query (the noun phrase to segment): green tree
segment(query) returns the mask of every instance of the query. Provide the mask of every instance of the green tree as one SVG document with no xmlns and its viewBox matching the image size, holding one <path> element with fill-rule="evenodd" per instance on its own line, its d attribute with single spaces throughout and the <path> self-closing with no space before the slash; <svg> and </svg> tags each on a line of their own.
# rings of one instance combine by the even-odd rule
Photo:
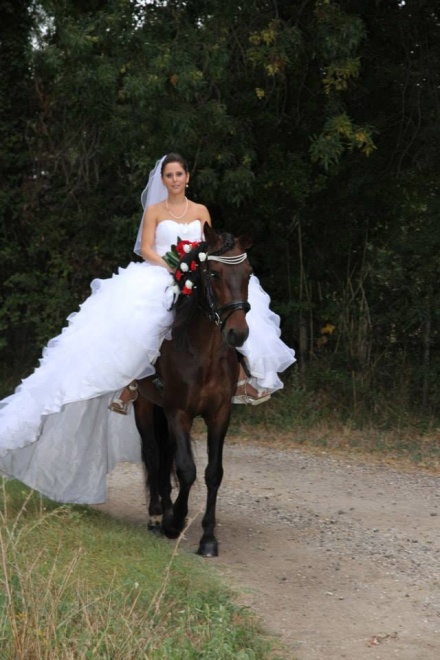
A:
<svg viewBox="0 0 440 660">
<path fill-rule="evenodd" d="M 30 36 L 33 20 L 31 3 L 22 0 L 2 2 L 0 10 L 0 279 L 1 283 L 0 348 L 7 348 L 10 358 L 15 359 L 25 352 L 29 326 L 23 321 L 27 292 L 23 298 L 21 284 L 26 289 L 30 281 L 22 270 L 26 258 L 27 228 L 31 221 L 31 210 L 28 203 L 27 191 L 31 178 L 32 164 L 28 148 L 28 124 L 32 111 L 32 101 L 30 71 Z M 13 304 L 7 304 L 13 297 Z"/>
<path fill-rule="evenodd" d="M 22 353 L 21 367 L 33 364 L 43 342 L 58 331 L 65 317 L 87 295 L 90 280 L 106 276 L 129 261 L 141 210 L 138 200 L 151 166 L 165 151 L 178 150 L 191 159 L 191 196 L 209 205 L 215 225 L 238 233 L 250 229 L 254 232 L 253 264 L 283 321 L 283 336 L 298 347 L 304 381 L 336 395 L 336 405 L 373 408 L 379 392 L 397 391 L 400 401 L 438 411 L 438 294 L 433 281 L 438 272 L 437 189 L 439 56 L 439 19 L 431 3 L 421 0 L 366 2 L 351 0 L 293 3 L 287 0 L 220 0 L 137 2 L 133 0 L 43 0 L 36 4 L 15 3 L 2 44 L 2 141 L 0 159 L 7 172 L 0 202 L 4 220 L 2 252 L 3 302 L 0 319 L 4 334 L 3 364 Z M 16 57 L 4 56 L 14 43 Z M 13 95 L 7 94 L 11 81 L 16 82 Z"/>
</svg>

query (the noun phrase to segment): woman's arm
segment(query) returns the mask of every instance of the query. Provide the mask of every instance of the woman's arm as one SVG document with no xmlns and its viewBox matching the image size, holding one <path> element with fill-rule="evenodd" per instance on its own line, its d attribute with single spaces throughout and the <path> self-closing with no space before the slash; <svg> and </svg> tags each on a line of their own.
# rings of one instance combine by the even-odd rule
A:
<svg viewBox="0 0 440 660">
<path fill-rule="evenodd" d="M 207 222 L 212 227 L 212 223 L 210 215 L 208 210 L 206 206 L 200 204 L 198 205 L 197 214 L 199 219 L 200 219 L 202 227 L 204 226 L 205 222 Z"/>
<path fill-rule="evenodd" d="M 141 252 L 144 259 L 149 262 L 166 268 L 170 272 L 174 271 L 154 249 L 155 241 L 155 236 L 157 224 L 157 217 L 155 211 L 154 205 L 151 207 L 147 208 L 144 214 L 141 244 Z"/>
</svg>

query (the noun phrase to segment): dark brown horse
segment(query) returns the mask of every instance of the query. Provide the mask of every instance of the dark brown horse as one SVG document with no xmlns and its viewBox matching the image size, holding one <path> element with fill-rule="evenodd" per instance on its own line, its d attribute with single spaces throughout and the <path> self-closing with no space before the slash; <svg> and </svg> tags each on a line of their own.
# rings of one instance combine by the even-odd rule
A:
<svg viewBox="0 0 440 660">
<path fill-rule="evenodd" d="M 192 452 L 190 434 L 194 418 L 203 417 L 207 428 L 208 462 L 205 474 L 207 490 L 207 504 L 202 523 L 204 529 L 197 552 L 204 556 L 218 556 L 218 543 L 214 533 L 216 521 L 215 514 L 217 495 L 223 474 L 222 457 L 224 440 L 228 429 L 231 413 L 231 401 L 237 383 L 239 367 L 236 351 L 248 337 L 246 314 L 250 307 L 247 301 L 249 280 L 252 270 L 245 253 L 252 241 L 244 237 L 235 238 L 229 234 L 217 234 L 205 223 L 205 241 L 189 252 L 182 260 L 188 267 L 178 267 L 177 272 L 187 271 L 177 281 L 182 292 L 177 299 L 171 340 L 164 341 L 156 368 L 164 388 L 160 392 L 150 378 L 138 381 L 140 395 L 135 403 L 135 419 L 142 441 L 142 455 L 146 470 L 150 495 L 149 510 L 151 530 L 161 530 L 170 538 L 176 538 L 184 529 L 190 490 L 196 478 L 196 468 Z M 179 491 L 173 504 L 171 497 L 173 469 L 178 479 Z"/>
</svg>

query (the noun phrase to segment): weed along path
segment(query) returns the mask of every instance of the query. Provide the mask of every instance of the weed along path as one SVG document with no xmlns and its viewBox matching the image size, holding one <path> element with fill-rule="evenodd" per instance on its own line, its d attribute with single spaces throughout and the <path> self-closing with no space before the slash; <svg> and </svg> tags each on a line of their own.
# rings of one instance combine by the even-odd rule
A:
<svg viewBox="0 0 440 660">
<path fill-rule="evenodd" d="M 295 449 L 283 450 L 244 444 L 228 444 L 225 451 L 225 474 L 218 502 L 218 536 L 220 543 L 220 557 L 210 560 L 238 590 L 240 602 L 252 608 L 260 617 L 266 629 L 279 637 L 286 649 L 285 657 L 294 660 L 371 660 L 438 660 L 440 656 L 440 477 L 412 470 L 406 471 L 325 453 L 317 454 Z M 142 466 L 122 464 L 109 476 L 109 500 L 99 508 L 139 524 L 146 520 Z M 194 518 L 180 547 L 189 551 L 196 550 L 201 532 L 201 518 L 205 497 L 203 474 L 206 453 L 204 443 L 195 442 L 199 476 L 190 499 L 190 517 Z"/>
</svg>

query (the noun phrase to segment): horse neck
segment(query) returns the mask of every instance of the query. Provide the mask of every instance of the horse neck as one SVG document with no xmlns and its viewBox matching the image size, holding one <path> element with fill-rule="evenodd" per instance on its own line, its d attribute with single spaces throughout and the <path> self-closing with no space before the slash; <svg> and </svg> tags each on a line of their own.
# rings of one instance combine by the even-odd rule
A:
<svg viewBox="0 0 440 660">
<path fill-rule="evenodd" d="M 189 335 L 192 347 L 196 349 L 199 353 L 205 357 L 208 355 L 213 359 L 221 357 L 228 349 L 223 339 L 220 327 L 207 317 L 205 313 L 201 312 L 199 313 L 189 329 Z"/>
</svg>

